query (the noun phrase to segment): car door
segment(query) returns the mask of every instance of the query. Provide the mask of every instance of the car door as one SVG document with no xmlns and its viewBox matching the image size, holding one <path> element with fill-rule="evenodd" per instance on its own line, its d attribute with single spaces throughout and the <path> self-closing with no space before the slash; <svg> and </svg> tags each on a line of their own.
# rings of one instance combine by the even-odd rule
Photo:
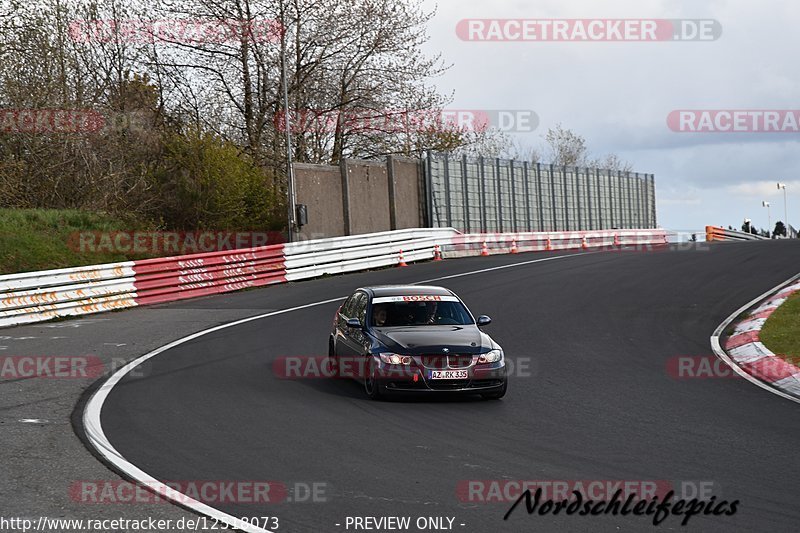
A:
<svg viewBox="0 0 800 533">
<path fill-rule="evenodd" d="M 351 337 L 356 354 L 360 356 L 366 354 L 369 350 L 369 339 L 366 333 L 367 315 L 368 297 L 366 294 L 362 293 L 355 303 L 354 313 L 362 325 L 362 329 L 351 329 Z"/>
<path fill-rule="evenodd" d="M 346 349 L 346 338 L 349 333 L 348 328 L 346 323 L 349 315 L 353 313 L 353 309 L 359 293 L 355 293 L 347 299 L 337 312 L 334 329 L 334 354 L 338 357 L 345 355 Z"/>
<path fill-rule="evenodd" d="M 339 341 L 337 344 L 337 354 L 341 359 L 342 357 L 352 359 L 362 355 L 361 345 L 364 337 L 362 329 L 349 328 L 346 323 L 349 318 L 359 318 L 361 321 L 361 314 L 365 317 L 366 311 L 367 295 L 363 292 L 359 291 L 353 294 L 341 311 L 341 333 Z"/>
</svg>

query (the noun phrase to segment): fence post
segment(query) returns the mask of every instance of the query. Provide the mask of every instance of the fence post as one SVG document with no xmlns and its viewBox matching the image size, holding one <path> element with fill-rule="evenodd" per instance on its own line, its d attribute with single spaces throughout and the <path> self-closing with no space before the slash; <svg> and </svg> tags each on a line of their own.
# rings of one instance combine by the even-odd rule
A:
<svg viewBox="0 0 800 533">
<path fill-rule="evenodd" d="M 432 183 L 432 153 L 428 150 L 426 161 L 425 179 L 424 181 L 426 192 L 425 190 L 427 212 L 426 227 L 436 227 L 434 220 L 433 192 Z"/>
<path fill-rule="evenodd" d="M 504 232 L 503 219 L 502 193 L 501 189 L 502 183 L 500 168 L 500 159 L 495 157 L 495 181 L 496 193 L 497 207 L 496 211 L 497 219 L 497 227 L 500 233 Z"/>
<path fill-rule="evenodd" d="M 463 205 L 465 228 L 464 227 L 466 233 L 471 233 L 471 227 L 469 199 L 469 181 L 467 175 L 468 162 L 466 154 L 463 154 L 461 159 L 462 173 L 461 171 L 462 179 Z"/>
<path fill-rule="evenodd" d="M 481 211 L 481 233 L 487 233 L 487 222 L 486 199 L 485 176 L 485 161 L 482 155 L 479 158 L 479 166 L 480 170 L 479 174 L 480 180 L 480 189 Z"/>
<path fill-rule="evenodd" d="M 511 189 L 511 211 L 512 231 L 516 233 L 517 231 L 518 233 L 517 218 L 516 185 L 515 184 L 514 160 L 511 160 L 509 164 L 509 170 Z"/>
<path fill-rule="evenodd" d="M 551 208 L 553 224 L 553 231 L 559 231 L 557 215 L 556 208 L 556 200 L 555 196 L 556 180 L 554 170 L 555 166 L 551 163 L 549 167 L 550 193 L 551 191 Z"/>
<path fill-rule="evenodd" d="M 445 197 L 445 215 L 447 220 L 444 227 L 453 227 L 451 202 L 450 187 L 450 171 L 449 167 L 450 159 L 450 154 L 446 152 L 444 155 L 444 175 Z"/>
<path fill-rule="evenodd" d="M 574 190 L 576 206 L 577 218 L 577 223 L 576 230 L 583 230 L 583 222 L 581 212 L 580 182 L 579 167 L 575 166 L 573 170 L 575 186 L 575 190 Z"/>
<path fill-rule="evenodd" d="M 531 215 L 530 194 L 530 176 L 528 162 L 523 160 L 523 179 L 525 200 L 526 218 L 526 229 L 530 232 L 535 231 Z"/>
<path fill-rule="evenodd" d="M 346 158 L 342 158 L 340 161 L 340 171 L 342 183 L 342 203 L 343 209 L 344 235 L 348 236 L 352 234 L 350 203 L 350 193 L 349 188 L 350 184 L 349 179 L 349 171 Z"/>
<path fill-rule="evenodd" d="M 392 155 L 388 155 L 386 163 L 387 167 L 388 195 L 389 201 L 389 207 L 390 229 L 395 231 L 397 228 L 397 219 L 396 198 L 396 194 L 394 176 L 394 159 Z"/>
<path fill-rule="evenodd" d="M 536 177 L 537 195 L 537 199 L 539 218 L 539 231 L 545 231 L 544 217 L 543 206 L 543 197 L 541 175 L 541 163 L 537 162 L 536 165 Z"/>
<path fill-rule="evenodd" d="M 584 170 L 586 190 L 587 192 L 587 208 L 588 230 L 594 230 L 594 222 L 592 218 L 592 205 L 591 182 L 591 178 L 590 169 L 585 166 Z"/>
<path fill-rule="evenodd" d="M 564 215 L 565 231 L 571 231 L 570 225 L 569 208 L 568 196 L 567 191 L 567 178 L 566 165 L 560 166 L 561 170 L 562 195 Z"/>
</svg>

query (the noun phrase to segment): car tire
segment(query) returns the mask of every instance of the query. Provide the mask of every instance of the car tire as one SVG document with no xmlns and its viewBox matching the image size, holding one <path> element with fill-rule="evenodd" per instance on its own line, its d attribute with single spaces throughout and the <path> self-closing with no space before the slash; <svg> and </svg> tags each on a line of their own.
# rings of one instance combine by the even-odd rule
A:
<svg viewBox="0 0 800 533">
<path fill-rule="evenodd" d="M 484 400 L 498 400 L 504 397 L 507 391 L 507 382 L 505 382 L 500 390 L 495 392 L 483 393 L 481 395 Z"/>
<path fill-rule="evenodd" d="M 328 359 L 328 363 L 332 377 L 339 377 L 340 373 L 339 365 L 339 361 L 335 353 L 334 343 L 333 338 L 329 339 Z"/>
<path fill-rule="evenodd" d="M 374 360 L 370 355 L 367 364 L 366 375 L 364 381 L 365 391 L 368 397 L 373 400 L 380 400 L 384 398 L 385 387 L 376 379 L 375 372 L 375 364 Z"/>
</svg>

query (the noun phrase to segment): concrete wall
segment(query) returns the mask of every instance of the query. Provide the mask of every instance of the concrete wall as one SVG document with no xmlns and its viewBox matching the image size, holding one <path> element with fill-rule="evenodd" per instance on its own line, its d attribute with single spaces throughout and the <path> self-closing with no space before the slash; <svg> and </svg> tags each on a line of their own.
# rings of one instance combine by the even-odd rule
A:
<svg viewBox="0 0 800 533">
<path fill-rule="evenodd" d="M 350 217 L 350 234 L 361 234 L 391 229 L 388 181 L 388 171 L 385 163 L 362 161 L 348 161 L 346 165 L 349 183 Z"/>
<path fill-rule="evenodd" d="M 342 178 L 339 167 L 319 165 L 294 164 L 297 202 L 308 206 L 309 222 L 301 231 L 310 238 L 341 236 L 345 235 L 345 226 L 343 218 L 343 201 Z"/>
<path fill-rule="evenodd" d="M 403 158 L 391 158 L 391 175 L 392 173 L 395 212 L 394 213 L 395 224 L 394 229 L 400 229 L 422 227 L 426 227 L 425 213 L 426 205 L 424 190 L 424 178 L 421 164 L 419 160 Z"/>
<path fill-rule="evenodd" d="M 333 237 L 424 226 L 425 195 L 421 160 L 389 157 L 386 162 L 376 161 L 346 160 L 338 167 L 322 165 L 294 164 L 297 204 L 307 204 L 309 224 L 300 231 L 307 238 Z"/>
</svg>

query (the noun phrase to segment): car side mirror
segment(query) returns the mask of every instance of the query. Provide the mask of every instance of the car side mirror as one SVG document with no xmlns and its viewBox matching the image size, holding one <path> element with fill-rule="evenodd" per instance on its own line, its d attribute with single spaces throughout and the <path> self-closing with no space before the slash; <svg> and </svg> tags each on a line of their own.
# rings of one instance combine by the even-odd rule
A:
<svg viewBox="0 0 800 533">
<path fill-rule="evenodd" d="M 359 319 L 357 318 L 349 318 L 346 323 L 349 328 L 356 329 L 361 329 L 362 325 Z"/>
<path fill-rule="evenodd" d="M 492 319 L 488 316 L 484 315 L 480 315 L 477 320 L 477 324 L 480 328 L 480 326 L 485 326 L 491 323 Z"/>
</svg>

